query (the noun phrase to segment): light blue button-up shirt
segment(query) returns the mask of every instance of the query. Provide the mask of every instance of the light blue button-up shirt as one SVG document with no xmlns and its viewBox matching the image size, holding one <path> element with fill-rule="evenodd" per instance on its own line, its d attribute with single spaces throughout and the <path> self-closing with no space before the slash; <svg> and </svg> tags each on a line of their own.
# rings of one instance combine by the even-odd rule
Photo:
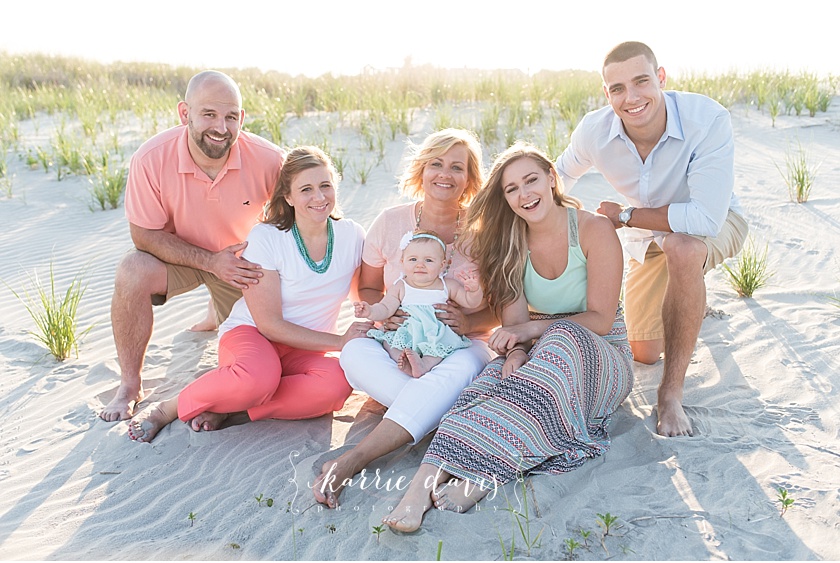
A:
<svg viewBox="0 0 840 563">
<path fill-rule="evenodd" d="M 666 131 L 643 163 L 635 146 L 626 133 L 620 119 L 609 106 L 588 113 L 572 134 L 570 145 L 558 159 L 557 166 L 568 192 L 577 180 L 592 167 L 596 168 L 615 189 L 634 207 L 656 208 L 668 205 L 668 222 L 672 231 L 701 236 L 718 236 L 730 209 L 744 215 L 734 191 L 734 142 L 729 111 L 707 96 L 684 92 L 668 91 L 663 93 L 666 107 Z M 626 228 L 626 249 L 632 257 L 641 262 L 650 243 L 655 240 L 659 243 L 666 233 L 635 228 Z"/>
</svg>

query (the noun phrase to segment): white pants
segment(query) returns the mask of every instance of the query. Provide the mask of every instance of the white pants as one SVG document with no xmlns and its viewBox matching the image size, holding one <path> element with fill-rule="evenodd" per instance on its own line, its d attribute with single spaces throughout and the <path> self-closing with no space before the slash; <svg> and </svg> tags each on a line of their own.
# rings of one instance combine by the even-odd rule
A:
<svg viewBox="0 0 840 563">
<path fill-rule="evenodd" d="M 365 393 L 388 408 L 385 417 L 397 423 L 412 435 L 415 444 L 437 427 L 442 417 L 454 403 L 462 391 L 481 371 L 494 355 L 484 341 L 471 338 L 471 347 L 456 350 L 420 378 L 414 378 L 402 372 L 381 344 L 372 339 L 361 338 L 352 340 L 345 345 L 340 354 L 340 363 L 351 386 L 355 389 Z"/>
</svg>

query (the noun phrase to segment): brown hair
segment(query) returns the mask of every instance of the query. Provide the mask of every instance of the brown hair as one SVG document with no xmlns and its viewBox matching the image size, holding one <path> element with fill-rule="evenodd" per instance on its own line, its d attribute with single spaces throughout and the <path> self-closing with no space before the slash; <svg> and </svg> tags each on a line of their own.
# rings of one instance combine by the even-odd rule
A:
<svg viewBox="0 0 840 563">
<path fill-rule="evenodd" d="M 512 210 L 505 197 L 502 181 L 502 175 L 509 164 L 522 158 L 530 158 L 549 175 L 556 179 L 552 197 L 557 206 L 581 209 L 584 205 L 577 199 L 563 193 L 563 183 L 553 163 L 544 152 L 529 144 L 517 142 L 496 158 L 484 185 L 468 209 L 465 232 L 466 236 L 463 248 L 468 249 L 469 257 L 478 264 L 479 275 L 490 304 L 496 314 L 500 315 L 504 307 L 512 303 L 522 294 L 525 264 L 528 253 L 526 233 L 528 224 Z"/>
<path fill-rule="evenodd" d="M 643 43 L 635 41 L 627 41 L 619 44 L 612 48 L 606 56 L 602 66 L 602 76 L 606 66 L 613 63 L 623 62 L 635 57 L 642 55 L 650 62 L 655 72 L 658 68 L 656 57 L 650 47 Z"/>
<path fill-rule="evenodd" d="M 477 137 L 473 132 L 462 129 L 448 128 L 429 134 L 420 146 L 415 148 L 415 152 L 400 180 L 400 189 L 406 195 L 414 199 L 422 199 L 423 195 L 422 178 L 425 166 L 434 159 L 442 156 L 454 146 L 460 144 L 464 145 L 468 152 L 467 175 L 467 185 L 460 199 L 460 204 L 469 205 L 482 185 L 483 175 L 482 150 Z"/>
<path fill-rule="evenodd" d="M 265 217 L 262 222 L 274 225 L 279 229 L 285 231 L 292 228 L 295 218 L 294 208 L 287 203 L 286 198 L 291 192 L 291 185 L 295 177 L 302 171 L 321 166 L 327 167 L 334 187 L 337 191 L 340 178 L 329 156 L 318 147 L 310 146 L 301 146 L 290 150 L 286 157 L 273 193 L 265 209 Z M 342 217 L 336 200 L 336 205 L 329 217 L 337 220 Z"/>
</svg>

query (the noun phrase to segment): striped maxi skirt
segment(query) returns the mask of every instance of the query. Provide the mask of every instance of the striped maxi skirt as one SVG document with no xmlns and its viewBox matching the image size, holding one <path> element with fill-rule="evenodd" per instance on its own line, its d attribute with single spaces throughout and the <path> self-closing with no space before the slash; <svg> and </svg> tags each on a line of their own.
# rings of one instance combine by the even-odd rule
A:
<svg viewBox="0 0 840 563">
<path fill-rule="evenodd" d="M 567 472 L 579 467 L 585 460 L 603 454 L 610 446 L 607 430 L 610 417 L 629 394 L 633 384 L 632 355 L 627 339 L 622 307 L 618 308 L 612 330 L 603 337 L 571 321 L 561 319 L 551 324 L 529 352 L 529 361 L 507 378 L 501 380 L 502 356 L 491 362 L 463 392 L 442 420 L 423 461 L 438 467 L 455 477 L 469 480 L 477 484 L 492 482 L 504 484 L 526 474 Z"/>
</svg>

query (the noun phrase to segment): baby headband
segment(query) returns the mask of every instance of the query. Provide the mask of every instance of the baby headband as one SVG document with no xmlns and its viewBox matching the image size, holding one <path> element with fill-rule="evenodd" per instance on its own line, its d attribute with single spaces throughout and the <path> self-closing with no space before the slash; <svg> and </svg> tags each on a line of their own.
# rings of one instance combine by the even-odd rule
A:
<svg viewBox="0 0 840 563">
<path fill-rule="evenodd" d="M 414 231 L 407 231 L 401 239 L 399 247 L 401 251 L 405 249 L 412 240 L 423 238 L 426 238 L 437 241 L 442 246 L 445 255 L 446 251 L 446 246 L 444 242 L 438 237 L 434 235 L 426 233 L 417 233 L 416 235 Z"/>
</svg>

